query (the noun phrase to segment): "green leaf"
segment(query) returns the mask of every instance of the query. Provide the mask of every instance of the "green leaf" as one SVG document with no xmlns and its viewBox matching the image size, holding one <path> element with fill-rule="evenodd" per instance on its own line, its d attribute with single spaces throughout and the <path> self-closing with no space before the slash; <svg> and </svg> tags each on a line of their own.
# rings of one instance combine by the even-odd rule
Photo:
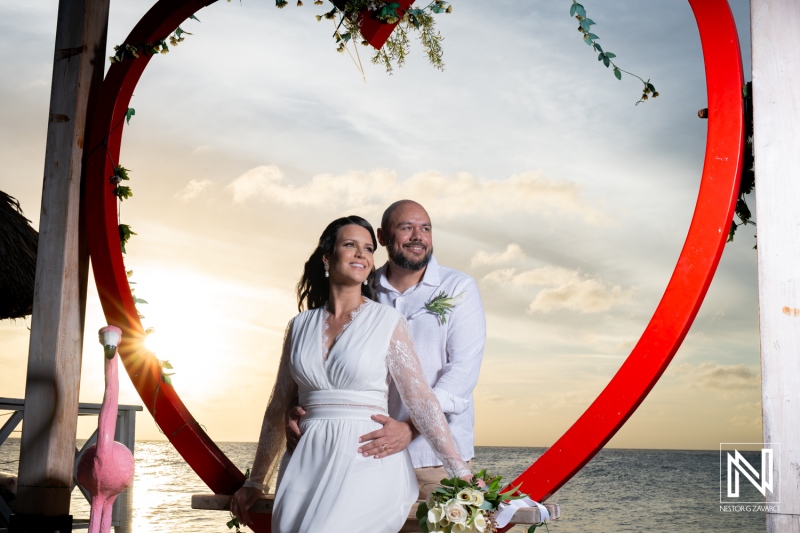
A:
<svg viewBox="0 0 800 533">
<path fill-rule="evenodd" d="M 132 235 L 136 235 L 136 233 L 132 231 L 129 225 L 123 224 L 119 224 L 118 228 L 122 253 L 126 253 L 125 245 L 128 241 Z"/>
<path fill-rule="evenodd" d="M 651 92 L 656 92 L 654 85 L 648 82 L 646 84 L 648 88 L 649 88 Z"/>
<path fill-rule="evenodd" d="M 573 3 L 570 8 L 570 16 L 574 16 L 576 13 L 577 9 L 577 5 L 573 0 Z"/>
<path fill-rule="evenodd" d="M 162 377 L 162 381 L 168 385 L 172 386 L 172 382 L 170 376 L 168 375 L 162 374 L 161 377 Z"/>
<path fill-rule="evenodd" d="M 427 505 L 425 502 L 419 504 L 416 514 L 416 519 L 420 520 L 424 519 L 427 515 L 428 510 Z"/>
<path fill-rule="evenodd" d="M 619 80 L 621 80 L 622 74 L 619 68 L 615 67 L 614 69 L 614 73 L 615 77 Z"/>
<path fill-rule="evenodd" d="M 427 523 L 427 519 L 428 518 L 424 517 L 419 519 L 419 523 L 421 531 L 424 533 L 429 533 L 429 531 Z"/>
<path fill-rule="evenodd" d="M 534 533 L 536 529 L 538 526 L 538 524 L 534 524 L 536 525 L 532 525 L 528 528 L 527 533 Z"/>
<path fill-rule="evenodd" d="M 603 53 L 603 49 L 602 48 L 599 44 L 599 43 L 594 42 L 596 43 L 593 43 L 593 48 L 594 46 L 595 51 L 599 51 L 599 52 Z"/>
<path fill-rule="evenodd" d="M 145 300 L 134 296 L 133 298 L 135 304 L 147 304 L 149 303 Z"/>
<path fill-rule="evenodd" d="M 190 15 L 189 19 L 195 20 L 199 22 L 202 22 L 193 14 L 191 15 Z"/>
<path fill-rule="evenodd" d="M 162 368 L 170 369 L 174 369 L 174 368 L 168 360 L 163 360 L 165 361 L 161 361 L 161 364 Z"/>
<path fill-rule="evenodd" d="M 577 15 L 585 18 L 586 16 L 586 12 L 583 5 L 577 2 L 576 7 L 576 13 Z"/>
<path fill-rule="evenodd" d="M 604 55 L 603 58 L 603 62 L 606 67 L 609 67 L 610 65 L 610 61 L 607 56 Z"/>
<path fill-rule="evenodd" d="M 121 179 L 119 180 L 128 180 L 130 179 L 128 173 L 131 171 L 120 165 L 115 168 L 115 175 Z"/>
<path fill-rule="evenodd" d="M 610 52 L 606 52 L 606 56 L 610 58 L 613 58 L 617 56 L 614 53 Z"/>
<path fill-rule="evenodd" d="M 122 201 L 133 196 L 131 188 L 127 186 L 118 185 L 115 189 L 115 195 Z"/>
<path fill-rule="evenodd" d="M 135 109 L 133 108 L 128 108 L 125 115 L 126 119 L 126 123 L 129 124 L 130 120 L 130 119 L 134 114 L 135 116 Z"/>
<path fill-rule="evenodd" d="M 600 38 L 596 35 L 592 33 L 590 33 L 587 35 L 590 39 L 595 40 Z"/>
</svg>

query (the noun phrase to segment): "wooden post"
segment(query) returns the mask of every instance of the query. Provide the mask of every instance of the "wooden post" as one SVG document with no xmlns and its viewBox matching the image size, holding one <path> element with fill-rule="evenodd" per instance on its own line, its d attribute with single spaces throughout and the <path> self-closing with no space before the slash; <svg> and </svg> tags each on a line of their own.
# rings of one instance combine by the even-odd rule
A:
<svg viewBox="0 0 800 533">
<path fill-rule="evenodd" d="M 773 478 L 775 484 L 774 493 L 780 500 L 777 512 L 767 512 L 767 533 L 800 531 L 800 428 L 800 90 L 800 51 L 797 46 L 800 35 L 800 10 L 796 0 L 751 0 L 751 9 L 755 171 L 757 187 L 757 233 L 762 380 L 763 437 L 765 442 L 778 444 Z"/>
<path fill-rule="evenodd" d="M 26 398 L 20 456 L 16 515 L 12 517 L 11 531 L 63 531 L 72 524 L 69 514 L 76 432 L 88 258 L 80 224 L 80 207 L 83 148 L 87 119 L 87 104 L 92 90 L 96 90 L 102 79 L 105 61 L 109 0 L 60 0 L 59 4 L 45 161 L 38 255 L 26 385 Z"/>
</svg>

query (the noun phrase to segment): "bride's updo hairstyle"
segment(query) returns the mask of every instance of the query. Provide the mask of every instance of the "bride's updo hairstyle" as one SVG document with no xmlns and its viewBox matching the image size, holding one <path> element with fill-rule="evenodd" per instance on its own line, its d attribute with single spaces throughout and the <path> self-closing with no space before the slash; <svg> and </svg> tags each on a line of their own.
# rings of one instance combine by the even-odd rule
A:
<svg viewBox="0 0 800 533">
<path fill-rule="evenodd" d="M 374 249 L 377 250 L 377 240 L 373 228 L 368 221 L 358 216 L 352 215 L 334 220 L 325 228 L 313 253 L 305 264 L 302 276 L 297 285 L 298 309 L 302 312 L 304 308 L 309 309 L 315 309 L 323 306 L 328 301 L 330 288 L 329 279 L 325 275 L 323 255 L 333 256 L 339 229 L 345 226 L 353 224 L 367 229 L 371 237 Z M 361 295 L 375 301 L 375 270 L 374 265 L 372 271 L 368 274 L 367 285 L 361 285 Z"/>
</svg>

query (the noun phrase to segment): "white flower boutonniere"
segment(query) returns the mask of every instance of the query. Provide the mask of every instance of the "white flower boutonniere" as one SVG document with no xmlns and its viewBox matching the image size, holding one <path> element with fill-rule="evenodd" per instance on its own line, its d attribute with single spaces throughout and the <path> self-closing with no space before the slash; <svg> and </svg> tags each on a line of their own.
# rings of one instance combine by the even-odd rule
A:
<svg viewBox="0 0 800 533">
<path fill-rule="evenodd" d="M 446 324 L 446 314 L 452 312 L 453 308 L 463 302 L 465 291 L 464 291 L 455 296 L 449 297 L 443 290 L 435 297 L 425 304 L 425 308 L 429 311 L 435 314 L 438 314 L 442 324 Z"/>
</svg>

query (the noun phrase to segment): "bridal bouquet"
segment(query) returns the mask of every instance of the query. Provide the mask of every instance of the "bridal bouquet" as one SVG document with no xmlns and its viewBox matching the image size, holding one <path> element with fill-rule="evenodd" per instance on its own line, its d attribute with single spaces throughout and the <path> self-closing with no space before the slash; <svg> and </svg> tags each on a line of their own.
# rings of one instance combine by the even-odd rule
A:
<svg viewBox="0 0 800 533">
<path fill-rule="evenodd" d="M 427 500 L 419 505 L 416 515 L 423 533 L 457 533 L 495 531 L 497 525 L 494 520 L 495 511 L 505 502 L 527 498 L 527 494 L 520 493 L 517 487 L 502 493 L 507 485 L 501 483 L 502 476 L 491 476 L 483 469 L 468 482 L 458 478 L 441 480 L 441 485 L 432 491 Z M 532 533 L 538 525 L 532 525 L 527 532 Z"/>
</svg>

